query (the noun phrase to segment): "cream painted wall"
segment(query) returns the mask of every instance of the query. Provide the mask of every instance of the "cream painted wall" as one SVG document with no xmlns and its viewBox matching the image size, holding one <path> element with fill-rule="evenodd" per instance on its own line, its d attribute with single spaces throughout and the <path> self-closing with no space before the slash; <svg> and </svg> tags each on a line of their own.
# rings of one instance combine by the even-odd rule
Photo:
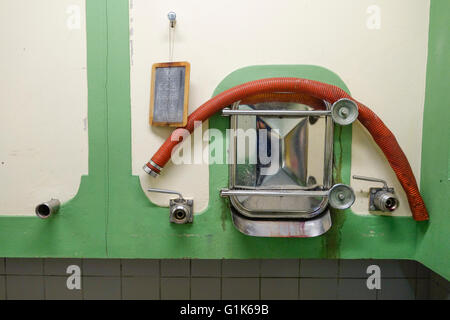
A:
<svg viewBox="0 0 450 320">
<path fill-rule="evenodd" d="M 85 5 L 85 0 L 42 0 L 38 1 L 16 0 L 1 0 L 0 5 L 0 41 L 2 45 L 0 52 L 0 215 L 34 215 L 34 208 L 40 202 L 56 198 L 64 202 L 74 197 L 79 187 L 81 175 L 88 173 L 87 96 Z"/>
<path fill-rule="evenodd" d="M 154 62 L 168 61 L 168 22 L 166 14 L 174 10 L 177 14 L 174 54 L 174 61 L 189 61 L 191 65 L 191 83 L 189 113 L 208 99 L 217 85 L 227 74 L 241 67 L 264 64 L 309 64 L 323 66 L 337 73 L 349 87 L 353 96 L 372 108 L 393 131 L 411 163 L 414 173 L 419 181 L 428 33 L 429 15 L 429 1 L 419 0 L 374 0 L 370 1 L 352 0 L 276 0 L 181 1 L 163 1 L 130 0 L 130 30 L 133 175 L 139 175 L 143 189 L 150 186 L 174 189 L 195 200 L 195 211 L 200 212 L 208 206 L 208 165 L 167 165 L 161 177 L 153 179 L 142 171 L 143 165 L 172 131 L 167 128 L 148 127 L 150 69 Z M 352 174 L 366 175 L 385 179 L 399 193 L 401 206 L 394 214 L 406 216 L 411 214 L 403 191 L 388 163 L 361 125 L 357 124 L 353 126 L 352 157 Z M 368 214 L 367 192 L 372 183 L 351 181 L 358 197 L 353 209 L 358 214 Z M 151 201 L 166 207 L 169 197 L 164 195 L 148 194 Z M 377 12 L 380 18 L 379 29 L 375 28 Z"/>
</svg>

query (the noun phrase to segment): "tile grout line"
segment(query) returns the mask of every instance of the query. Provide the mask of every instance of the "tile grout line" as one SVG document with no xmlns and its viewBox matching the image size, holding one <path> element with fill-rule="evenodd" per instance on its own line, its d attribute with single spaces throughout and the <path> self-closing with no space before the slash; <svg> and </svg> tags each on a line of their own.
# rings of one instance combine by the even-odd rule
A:
<svg viewBox="0 0 450 320">
<path fill-rule="evenodd" d="M 189 259 L 189 300 L 193 299 L 192 298 L 192 259 Z"/>
<path fill-rule="evenodd" d="M 120 300 L 124 300 L 123 297 L 123 279 L 122 274 L 123 276 L 122 268 L 123 270 L 122 264 L 122 260 L 124 259 L 120 259 Z"/>
<path fill-rule="evenodd" d="M 223 259 L 221 259 L 220 262 L 219 267 L 220 279 L 219 290 L 220 288 L 219 299 L 222 300 L 223 300 L 222 289 L 223 291 L 223 278 L 222 274 L 223 272 L 223 268 L 222 263 L 223 265 Z"/>
<path fill-rule="evenodd" d="M 259 271 L 258 269 L 259 279 L 259 300 L 261 300 L 262 296 L 262 277 L 261 279 L 262 274 L 261 270 L 262 270 L 261 266 L 262 262 L 262 259 L 258 259 L 258 267 Z"/>
<path fill-rule="evenodd" d="M 81 287 L 82 285 L 81 290 L 81 300 L 85 300 L 84 290 L 85 286 L 84 278 L 86 278 L 83 275 L 84 260 L 86 259 L 81 259 Z"/>
<path fill-rule="evenodd" d="M 44 299 L 42 300 L 47 300 L 46 293 L 46 286 L 45 275 L 44 277 L 45 273 L 45 260 L 44 262 L 45 258 L 41 259 L 42 267 L 42 271 L 43 275 L 42 273 L 43 289 L 43 295 Z"/>
<path fill-rule="evenodd" d="M 337 283 L 335 296 L 335 300 L 338 300 L 339 296 L 339 292 L 341 281 L 340 274 L 341 276 L 341 259 L 337 259 Z"/>
<path fill-rule="evenodd" d="M 302 259 L 299 258 L 298 261 L 299 265 L 298 268 L 297 272 L 298 270 L 298 278 L 297 283 L 298 281 L 297 299 L 300 300 L 301 300 L 300 292 L 300 288 L 301 282 L 300 284 L 301 276 L 301 263 Z"/>
<path fill-rule="evenodd" d="M 161 300 L 162 300 L 162 289 L 161 287 L 162 283 L 161 279 L 162 271 L 162 266 L 161 259 L 159 259 L 158 261 L 159 269 L 158 267 L 159 271 L 158 269 L 159 277 L 159 295 L 158 299 Z"/>
<path fill-rule="evenodd" d="M 8 300 L 8 290 L 7 281 L 6 266 L 6 259 L 8 258 L 4 258 L 4 263 L 3 261 L 5 273 L 5 285 L 4 283 L 5 291 L 5 300 Z"/>
</svg>

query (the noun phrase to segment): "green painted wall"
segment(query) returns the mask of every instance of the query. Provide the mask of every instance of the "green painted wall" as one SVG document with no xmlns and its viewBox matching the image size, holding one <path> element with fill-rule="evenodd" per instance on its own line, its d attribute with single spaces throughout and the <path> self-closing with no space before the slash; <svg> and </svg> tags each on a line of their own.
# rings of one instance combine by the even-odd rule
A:
<svg viewBox="0 0 450 320">
<path fill-rule="evenodd" d="M 131 175 L 131 130 L 128 1 L 87 0 L 87 29 L 89 145 L 89 175 L 82 178 L 80 189 L 76 197 L 63 205 L 60 213 L 51 219 L 43 220 L 33 217 L 0 217 L 0 256 L 15 257 L 76 257 L 153 258 L 280 258 L 294 257 L 311 258 L 385 258 L 418 259 L 448 278 L 450 273 L 445 216 L 448 212 L 448 139 L 444 157 L 442 151 L 442 130 L 439 130 L 440 139 L 435 138 L 436 121 L 445 129 L 448 138 L 448 98 L 444 95 L 445 81 L 444 65 L 448 75 L 448 41 L 443 40 L 448 33 L 445 24 L 448 1 L 432 1 L 431 12 L 430 45 L 424 130 L 424 146 L 422 174 L 422 190 L 432 215 L 432 222 L 418 224 L 410 218 L 393 218 L 377 216 L 358 217 L 349 210 L 333 213 L 334 227 L 325 236 L 309 239 L 254 238 L 243 235 L 232 227 L 227 201 L 219 197 L 219 188 L 227 186 L 227 168 L 223 165 L 210 165 L 210 202 L 205 214 L 196 217 L 193 225 L 173 225 L 168 222 L 168 209 L 157 207 L 148 200 L 141 188 L 138 177 Z M 285 66 L 255 66 L 237 70 L 226 77 L 212 94 L 216 94 L 234 85 L 253 79 L 274 76 L 293 76 L 309 78 L 337 85 L 348 91 L 341 79 L 335 73 L 320 67 L 299 65 Z M 335 134 L 335 181 L 349 182 L 351 159 L 351 128 L 337 128 Z M 219 115 L 210 119 L 210 126 L 224 131 L 228 126 L 228 120 Z M 436 159 L 435 154 L 441 155 L 443 159 Z"/>
<path fill-rule="evenodd" d="M 0 256 L 9 257 L 103 257 L 107 255 L 106 236 L 107 226 L 105 222 L 107 218 L 108 188 L 107 164 L 108 160 L 107 113 L 106 66 L 107 44 L 106 1 L 97 1 L 87 1 L 87 37 L 88 57 L 87 61 L 88 73 L 88 106 L 89 128 L 89 175 L 82 177 L 80 187 L 76 197 L 62 206 L 59 213 L 51 219 L 43 220 L 36 217 L 0 217 Z"/>
<path fill-rule="evenodd" d="M 449 77 L 450 73 L 450 0 L 432 0 L 430 10 L 430 25 L 428 55 L 427 76 L 423 134 L 421 180 L 421 191 L 430 214 L 430 221 L 418 224 L 418 234 L 416 258 L 423 263 L 438 273 L 450 280 L 450 148 L 450 100 L 449 91 L 450 81 Z"/>
</svg>

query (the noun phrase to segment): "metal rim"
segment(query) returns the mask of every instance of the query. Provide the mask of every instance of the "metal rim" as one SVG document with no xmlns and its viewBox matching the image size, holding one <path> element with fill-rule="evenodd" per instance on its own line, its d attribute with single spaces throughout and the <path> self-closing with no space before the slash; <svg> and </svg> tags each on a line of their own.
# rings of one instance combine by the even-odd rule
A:
<svg viewBox="0 0 450 320">
<path fill-rule="evenodd" d="M 357 119 L 358 115 L 358 108 L 355 102 L 347 98 L 343 98 L 338 100 L 332 105 L 331 110 L 331 115 L 335 123 L 342 125 L 348 125 L 352 123 Z"/>
<path fill-rule="evenodd" d="M 336 209 L 342 210 L 347 209 L 351 207 L 355 201 L 355 195 L 353 190 L 350 186 L 343 184 L 336 184 L 329 190 L 329 194 L 328 199 L 330 206 Z"/>
</svg>

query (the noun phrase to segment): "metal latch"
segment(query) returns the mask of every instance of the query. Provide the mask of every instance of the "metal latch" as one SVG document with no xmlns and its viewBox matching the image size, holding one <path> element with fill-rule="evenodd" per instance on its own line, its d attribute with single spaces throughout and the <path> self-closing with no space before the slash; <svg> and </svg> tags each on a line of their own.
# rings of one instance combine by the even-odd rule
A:
<svg viewBox="0 0 450 320">
<path fill-rule="evenodd" d="M 169 210 L 170 214 L 169 218 L 170 222 L 178 224 L 184 224 L 193 222 L 193 200 L 184 199 L 180 192 L 164 189 L 155 188 L 151 188 L 146 191 L 161 193 L 178 195 L 178 198 L 170 199 L 169 206 Z"/>
<path fill-rule="evenodd" d="M 343 210 L 350 208 L 353 204 L 355 200 L 355 195 L 353 190 L 350 186 L 343 184 L 335 184 L 328 190 L 286 190 L 280 189 L 276 190 L 266 189 L 267 190 L 261 189 L 256 190 L 254 189 L 232 189 L 222 188 L 220 192 L 220 197 L 241 196 L 249 196 L 253 195 L 266 196 L 303 196 L 305 197 L 310 196 L 327 198 L 329 204 L 332 208 Z"/>
<path fill-rule="evenodd" d="M 373 187 L 369 189 L 369 211 L 375 211 L 392 212 L 397 209 L 399 205 L 399 201 L 395 194 L 394 188 L 388 187 L 386 181 L 381 179 L 362 176 L 354 175 L 353 179 L 382 183 L 384 187 L 378 188 Z"/>
</svg>

